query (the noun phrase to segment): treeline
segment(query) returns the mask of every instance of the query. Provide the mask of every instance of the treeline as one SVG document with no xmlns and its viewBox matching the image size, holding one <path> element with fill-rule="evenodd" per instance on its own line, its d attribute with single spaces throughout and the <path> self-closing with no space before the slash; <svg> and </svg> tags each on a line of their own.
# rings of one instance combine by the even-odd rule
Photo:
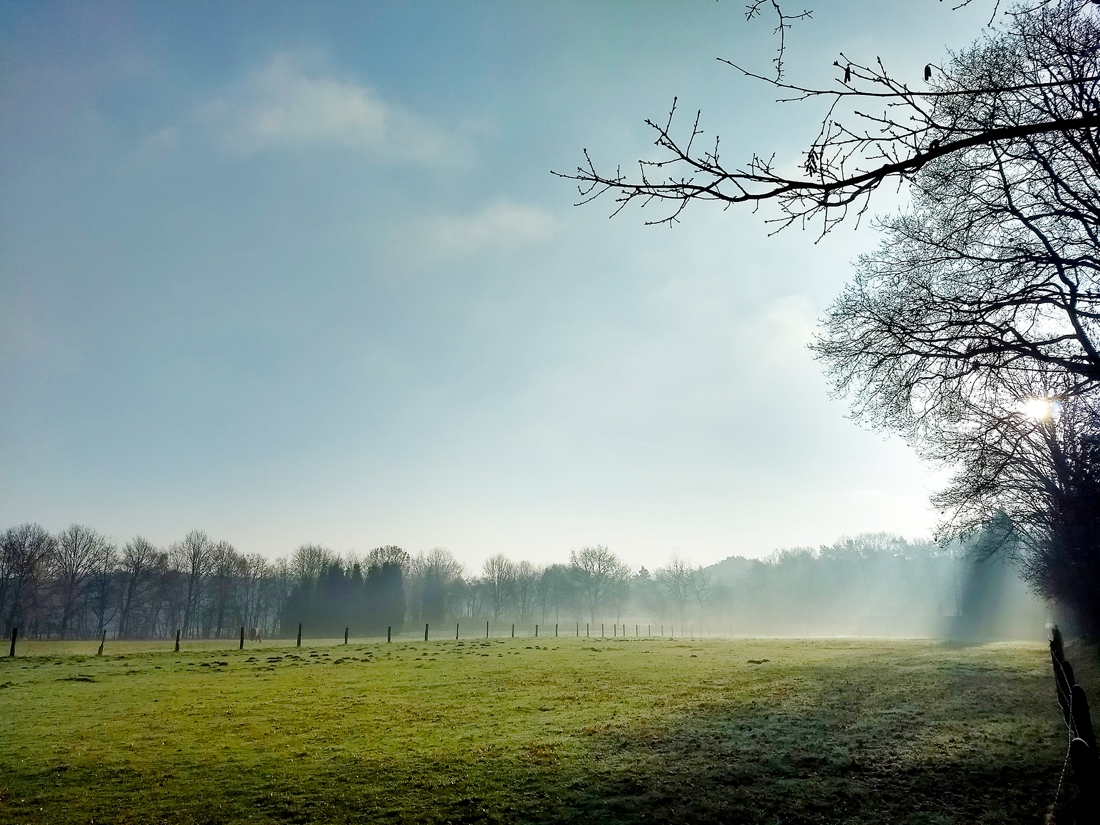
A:
<svg viewBox="0 0 1100 825">
<path fill-rule="evenodd" d="M 674 555 L 658 570 L 635 569 L 601 544 L 572 552 L 568 563 L 543 567 L 497 554 L 487 559 L 479 573 L 470 574 L 442 547 L 413 556 L 397 546 L 378 547 L 366 554 L 340 553 L 310 543 L 273 562 L 258 554 L 247 555 L 196 530 L 164 549 L 139 536 L 120 547 L 90 528 L 74 525 L 54 535 L 31 523 L 0 534 L 0 622 L 32 638 L 170 637 L 178 630 L 187 638 L 231 637 L 243 626 L 262 636 L 293 636 L 300 622 L 311 636 L 339 636 L 346 627 L 356 636 L 380 636 L 410 625 L 485 622 L 531 629 L 533 624 L 584 623 L 675 625 L 699 632 L 776 635 L 999 635 L 992 625 L 1014 615 L 1019 627 L 1042 626 L 1043 608 L 1004 566 L 976 561 L 966 546 L 907 541 L 887 534 L 862 535 L 825 547 L 779 551 L 763 561 L 733 557 L 706 569 Z"/>
</svg>

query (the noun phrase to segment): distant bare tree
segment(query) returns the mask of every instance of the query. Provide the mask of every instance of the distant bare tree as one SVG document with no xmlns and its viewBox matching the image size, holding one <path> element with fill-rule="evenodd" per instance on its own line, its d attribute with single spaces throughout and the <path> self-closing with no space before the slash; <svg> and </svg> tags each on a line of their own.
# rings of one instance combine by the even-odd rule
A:
<svg viewBox="0 0 1100 825">
<path fill-rule="evenodd" d="M 234 590 L 234 601 L 236 611 L 244 625 L 249 628 L 264 629 L 265 591 L 269 586 L 274 574 L 272 567 L 262 555 L 254 553 L 241 558 L 239 564 L 239 578 L 238 585 Z"/>
<path fill-rule="evenodd" d="M 630 568 L 604 545 L 596 545 L 571 552 L 571 561 L 578 594 L 592 621 L 596 621 L 612 594 L 628 580 L 631 573 Z"/>
<path fill-rule="evenodd" d="M 338 562 L 338 557 L 333 551 L 320 545 L 312 544 L 305 544 L 296 549 L 291 557 L 290 566 L 295 578 L 301 583 L 316 581 L 331 564 Z"/>
<path fill-rule="evenodd" d="M 7 530 L 0 539 L 0 615 L 5 619 L 5 629 L 15 626 L 22 626 L 26 632 L 25 620 L 35 612 L 52 565 L 52 560 L 56 550 L 56 540 L 39 525 L 27 523 Z"/>
<path fill-rule="evenodd" d="M 133 613 L 143 603 L 156 572 L 163 564 L 164 553 L 143 537 L 138 536 L 124 546 L 122 553 L 120 577 L 118 619 L 118 636 L 126 639 L 131 630 L 130 621 Z"/>
<path fill-rule="evenodd" d="M 93 554 L 87 585 L 87 603 L 95 622 L 95 636 L 100 636 L 113 621 L 117 612 L 116 587 L 116 576 L 119 558 L 116 546 L 104 539 L 95 550 Z"/>
<path fill-rule="evenodd" d="M 498 553 L 488 558 L 485 562 L 483 568 L 483 580 L 488 596 L 488 604 L 494 620 L 498 619 L 507 609 L 512 602 L 514 592 L 516 573 L 516 565 L 503 555 Z"/>
<path fill-rule="evenodd" d="M 428 622 L 441 622 L 451 611 L 457 593 L 456 586 L 462 579 L 462 567 L 446 548 L 438 547 L 420 555 L 412 562 L 411 577 L 414 589 L 419 597 L 421 620 Z"/>
<path fill-rule="evenodd" d="M 714 583 L 711 571 L 701 565 L 696 565 L 689 581 L 689 590 L 691 597 L 699 607 L 700 615 L 704 614 L 706 603 L 714 592 Z"/>
<path fill-rule="evenodd" d="M 543 619 L 548 619 L 552 613 L 556 621 L 560 618 L 560 614 L 563 609 L 574 609 L 575 592 L 569 567 L 561 564 L 554 564 L 542 569 L 537 588 L 537 599 L 540 606 Z"/>
<path fill-rule="evenodd" d="M 212 547 L 210 561 L 210 581 L 209 594 L 211 599 L 213 634 L 215 638 L 220 638 L 224 625 L 229 618 L 228 612 L 231 608 L 235 591 L 242 572 L 243 560 L 232 545 L 225 541 L 219 541 Z"/>
<path fill-rule="evenodd" d="M 514 566 L 513 600 L 518 617 L 523 625 L 528 623 L 532 620 L 537 593 L 538 584 L 542 570 L 525 559 Z"/>
<path fill-rule="evenodd" d="M 674 553 L 667 564 L 655 571 L 654 577 L 657 584 L 665 594 L 667 600 L 673 607 L 677 618 L 683 620 L 686 615 L 687 604 L 692 595 L 693 581 L 698 569 L 678 554 Z"/>
<path fill-rule="evenodd" d="M 185 588 L 182 615 L 182 631 L 185 636 L 193 635 L 196 623 L 205 593 L 206 585 L 209 577 L 213 551 L 213 545 L 206 533 L 198 530 L 193 530 L 186 535 L 182 542 L 173 545 L 170 551 L 174 563 L 181 572 Z"/>
<path fill-rule="evenodd" d="M 107 540 L 91 528 L 74 524 L 58 535 L 52 576 L 55 595 L 60 612 L 58 630 L 60 636 L 65 639 L 70 631 L 70 625 L 77 613 L 89 577 L 93 570 L 97 556 L 102 552 Z"/>
</svg>

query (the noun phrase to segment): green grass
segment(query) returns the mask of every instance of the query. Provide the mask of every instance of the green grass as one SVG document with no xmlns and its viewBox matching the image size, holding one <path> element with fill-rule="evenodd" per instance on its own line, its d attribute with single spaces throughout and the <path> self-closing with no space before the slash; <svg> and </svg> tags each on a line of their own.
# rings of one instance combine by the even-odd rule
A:
<svg viewBox="0 0 1100 825">
<path fill-rule="evenodd" d="M 1044 646 L 1023 643 L 957 647 L 919 641 L 763 640 L 598 640 L 563 638 L 338 644 L 329 642 L 247 644 L 244 652 L 205 642 L 173 654 L 170 644 L 108 642 L 105 656 L 94 657 L 96 643 L 21 643 L 20 657 L 0 660 L 0 822 L 542 822 L 977 823 L 1040 822 L 1054 798 L 1066 745 Z"/>
</svg>

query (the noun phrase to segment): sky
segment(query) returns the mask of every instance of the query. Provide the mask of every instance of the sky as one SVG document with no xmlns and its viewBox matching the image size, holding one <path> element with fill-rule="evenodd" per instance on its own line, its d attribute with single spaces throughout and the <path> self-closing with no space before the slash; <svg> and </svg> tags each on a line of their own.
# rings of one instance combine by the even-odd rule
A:
<svg viewBox="0 0 1100 825">
<path fill-rule="evenodd" d="M 578 207 L 575 187 L 550 173 L 575 169 L 586 148 L 605 170 L 656 156 L 644 119 L 666 117 L 674 96 L 735 159 L 775 151 L 780 163 L 794 163 L 822 116 L 818 104 L 774 104 L 775 93 L 715 59 L 722 56 L 766 74 L 776 46 L 770 19 L 746 22 L 740 1 L 265 3 L 5 3 L 0 6 L 0 528 L 34 520 L 51 530 L 86 523 L 122 543 L 138 533 L 166 546 L 196 527 L 245 551 L 278 557 L 309 541 L 347 552 L 395 543 L 413 552 L 443 545 L 473 572 L 494 552 L 549 564 L 588 544 L 605 544 L 635 565 L 658 566 L 674 551 L 701 564 L 875 530 L 927 536 L 937 520 L 926 499 L 945 477 L 895 437 L 857 427 L 806 349 L 816 322 L 850 276 L 852 259 L 876 245 L 874 227 L 847 225 L 825 237 L 797 227 L 769 237 L 768 214 L 698 204 L 674 228 L 644 226 L 658 206 L 612 214 L 610 200 Z M 830 0 L 787 34 L 789 79 L 828 84 L 838 52 L 866 61 L 880 55 L 895 74 L 918 84 L 924 67 L 977 37 L 989 9 L 918 0 L 900 4 Z"/>
</svg>

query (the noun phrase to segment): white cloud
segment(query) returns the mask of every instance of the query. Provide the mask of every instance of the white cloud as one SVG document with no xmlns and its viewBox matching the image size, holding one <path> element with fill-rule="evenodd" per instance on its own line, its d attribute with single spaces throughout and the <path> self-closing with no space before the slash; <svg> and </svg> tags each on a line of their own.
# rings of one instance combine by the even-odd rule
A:
<svg viewBox="0 0 1100 825">
<path fill-rule="evenodd" d="M 280 54 L 263 68 L 251 74 L 220 100 L 206 107 L 206 115 L 221 127 L 224 143 L 234 151 L 251 154 L 268 148 L 338 146 L 389 159 L 429 162 L 446 158 L 451 140 L 438 125 L 398 104 L 385 99 L 369 86 L 331 76 L 322 71 L 317 61 L 290 54 Z"/>
<path fill-rule="evenodd" d="M 420 241 L 418 247 L 425 256 L 432 259 L 465 257 L 487 249 L 510 249 L 547 240 L 556 232 L 556 220 L 552 214 L 536 206 L 504 202 L 500 202 L 474 214 L 455 216 L 437 216 L 420 223 L 415 229 Z"/>
</svg>

